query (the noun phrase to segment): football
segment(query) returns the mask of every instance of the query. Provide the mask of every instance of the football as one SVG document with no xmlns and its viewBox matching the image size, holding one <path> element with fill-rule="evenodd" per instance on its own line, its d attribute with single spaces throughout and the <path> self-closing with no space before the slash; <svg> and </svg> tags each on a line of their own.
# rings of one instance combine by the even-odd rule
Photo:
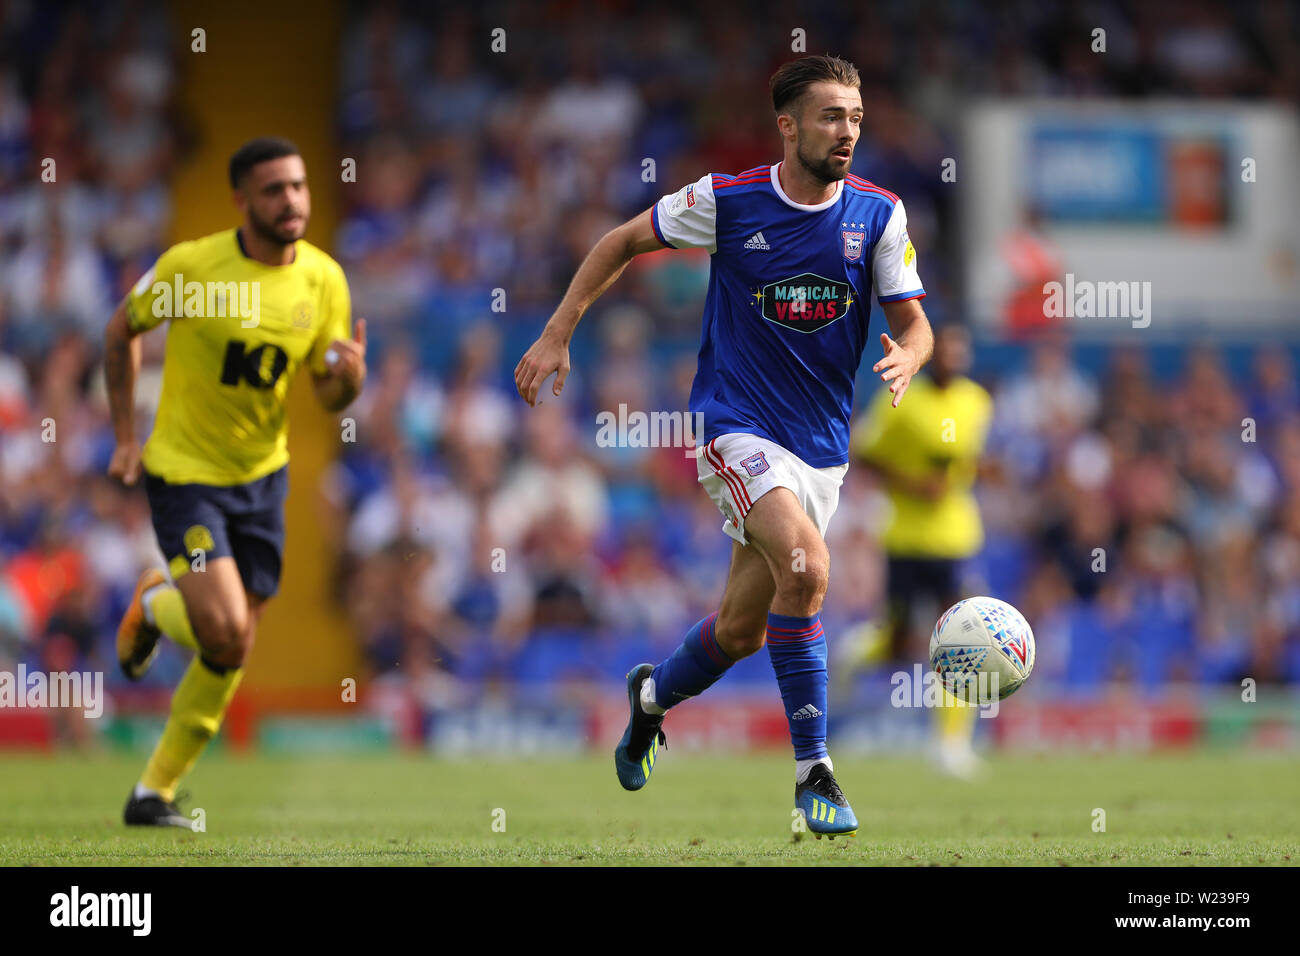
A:
<svg viewBox="0 0 1300 956">
<path fill-rule="evenodd" d="M 1014 606 L 994 598 L 979 595 L 959 601 L 940 617 L 932 633 L 929 652 L 930 663 L 948 691 L 961 699 L 972 702 L 1006 698 L 1020 688 L 1032 672 L 1035 660 L 1035 639 L 1030 625 Z"/>
</svg>

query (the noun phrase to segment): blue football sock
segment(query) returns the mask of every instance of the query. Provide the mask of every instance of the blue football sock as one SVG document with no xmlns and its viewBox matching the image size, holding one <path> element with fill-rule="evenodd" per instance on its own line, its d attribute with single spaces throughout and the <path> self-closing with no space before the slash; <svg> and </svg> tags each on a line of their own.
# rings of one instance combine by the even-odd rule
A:
<svg viewBox="0 0 1300 956">
<path fill-rule="evenodd" d="M 665 710 L 687 698 L 698 695 L 718 680 L 734 662 L 722 651 L 714 636 L 716 612 L 696 623 L 688 632 L 682 643 L 673 654 L 656 667 L 650 677 L 654 682 L 654 698 L 657 705 Z"/>
<path fill-rule="evenodd" d="M 767 642 L 770 657 L 783 698 L 796 760 L 813 760 L 828 756 L 826 747 L 827 671 L 827 648 L 819 613 L 806 618 L 769 613 L 768 617 Z"/>
</svg>

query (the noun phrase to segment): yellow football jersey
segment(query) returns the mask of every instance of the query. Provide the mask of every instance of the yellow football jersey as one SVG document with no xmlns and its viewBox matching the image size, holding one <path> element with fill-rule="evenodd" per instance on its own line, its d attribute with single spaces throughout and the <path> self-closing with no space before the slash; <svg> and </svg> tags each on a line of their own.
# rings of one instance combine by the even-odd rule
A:
<svg viewBox="0 0 1300 956">
<path fill-rule="evenodd" d="M 342 268 L 330 256 L 304 240 L 296 241 L 294 262 L 271 267 L 245 256 L 234 228 L 169 248 L 139 281 L 126 298 L 129 321 L 135 330 L 150 329 L 169 319 L 160 399 L 154 427 L 141 456 L 145 469 L 171 483 L 199 483 L 225 486 L 253 481 L 282 467 L 288 461 L 286 397 L 292 379 L 304 359 L 318 375 L 326 370 L 324 356 L 330 341 L 351 338 L 350 296 Z"/>
<path fill-rule="evenodd" d="M 889 406 L 893 397 L 886 388 L 880 388 L 854 432 L 852 444 L 856 458 L 868 461 L 886 461 L 905 476 L 920 478 L 944 469 L 949 479 L 947 491 L 935 501 L 890 487 L 893 515 L 883 540 L 886 551 L 894 556 L 957 559 L 973 556 L 983 545 L 983 532 L 978 507 L 972 491 L 992 414 L 992 400 L 986 390 L 970 379 L 957 377 L 941 390 L 928 376 L 914 376 L 898 408 Z"/>
</svg>

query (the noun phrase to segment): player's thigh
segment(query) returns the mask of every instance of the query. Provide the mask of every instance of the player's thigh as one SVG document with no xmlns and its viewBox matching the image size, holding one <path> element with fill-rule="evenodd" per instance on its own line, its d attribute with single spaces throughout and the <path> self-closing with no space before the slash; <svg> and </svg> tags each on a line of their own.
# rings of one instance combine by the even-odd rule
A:
<svg viewBox="0 0 1300 956">
<path fill-rule="evenodd" d="M 151 519 L 158 543 L 173 578 L 178 580 L 189 572 L 200 573 L 212 559 L 232 556 L 226 514 L 222 506 L 223 489 L 192 483 L 172 484 L 157 476 L 146 473 L 144 482 L 150 508 Z"/>
<path fill-rule="evenodd" d="M 282 534 L 269 529 L 264 531 L 246 532 L 231 531 L 231 545 L 234 559 L 251 608 L 254 601 L 261 607 L 278 592 L 282 563 Z"/>
<path fill-rule="evenodd" d="M 153 475 L 146 475 L 145 483 L 154 527 L 160 548 L 167 559 L 170 572 L 183 597 L 190 624 L 200 645 L 206 653 L 222 649 L 238 637 L 247 626 L 247 603 L 234 557 L 224 498 L 228 493 L 226 489 L 194 483 L 173 484 Z"/>
<path fill-rule="evenodd" d="M 243 487 L 240 493 L 240 509 L 230 516 L 228 529 L 231 551 L 235 559 L 245 590 L 250 597 L 259 599 L 258 606 L 277 593 L 281 576 L 285 535 L 284 505 L 288 489 L 287 466 L 276 472 Z"/>
<path fill-rule="evenodd" d="M 811 599 L 824 594 L 829 575 L 829 552 L 818 529 L 789 488 L 778 485 L 756 500 L 745 518 L 745 535 L 757 546 L 766 559 L 775 585 L 777 598 Z"/>
<path fill-rule="evenodd" d="M 776 588 L 767 559 L 754 544 L 743 546 L 733 540 L 731 563 L 727 581 L 715 626 L 715 638 L 724 651 L 735 660 L 760 650 L 765 640 L 767 618 Z"/>
<path fill-rule="evenodd" d="M 192 570 L 176 579 L 176 583 L 184 599 L 187 614 L 201 649 L 217 663 L 224 663 L 217 658 L 227 656 L 244 644 L 249 630 L 249 603 L 235 559 L 231 555 L 207 560 L 202 570 Z"/>
</svg>

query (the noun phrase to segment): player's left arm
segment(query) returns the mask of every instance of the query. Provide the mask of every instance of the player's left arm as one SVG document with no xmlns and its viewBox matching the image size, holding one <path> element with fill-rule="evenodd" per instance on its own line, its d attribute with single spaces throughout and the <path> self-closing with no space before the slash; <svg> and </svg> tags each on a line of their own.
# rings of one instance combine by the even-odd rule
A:
<svg viewBox="0 0 1300 956">
<path fill-rule="evenodd" d="M 325 319 L 309 359 L 314 390 L 318 401 L 328 412 L 335 413 L 342 410 L 358 397 L 363 388 L 366 375 L 366 319 L 357 319 L 349 335 L 351 311 L 350 294 L 340 269 L 327 283 L 323 301 Z"/>
<path fill-rule="evenodd" d="M 887 383 L 893 396 L 892 407 L 898 406 L 913 377 L 929 360 L 933 351 L 933 332 L 918 298 L 900 301 L 881 303 L 892 335 L 882 332 L 880 337 L 884 355 L 873 367 L 873 371 L 880 374 L 882 382 Z"/>
</svg>

